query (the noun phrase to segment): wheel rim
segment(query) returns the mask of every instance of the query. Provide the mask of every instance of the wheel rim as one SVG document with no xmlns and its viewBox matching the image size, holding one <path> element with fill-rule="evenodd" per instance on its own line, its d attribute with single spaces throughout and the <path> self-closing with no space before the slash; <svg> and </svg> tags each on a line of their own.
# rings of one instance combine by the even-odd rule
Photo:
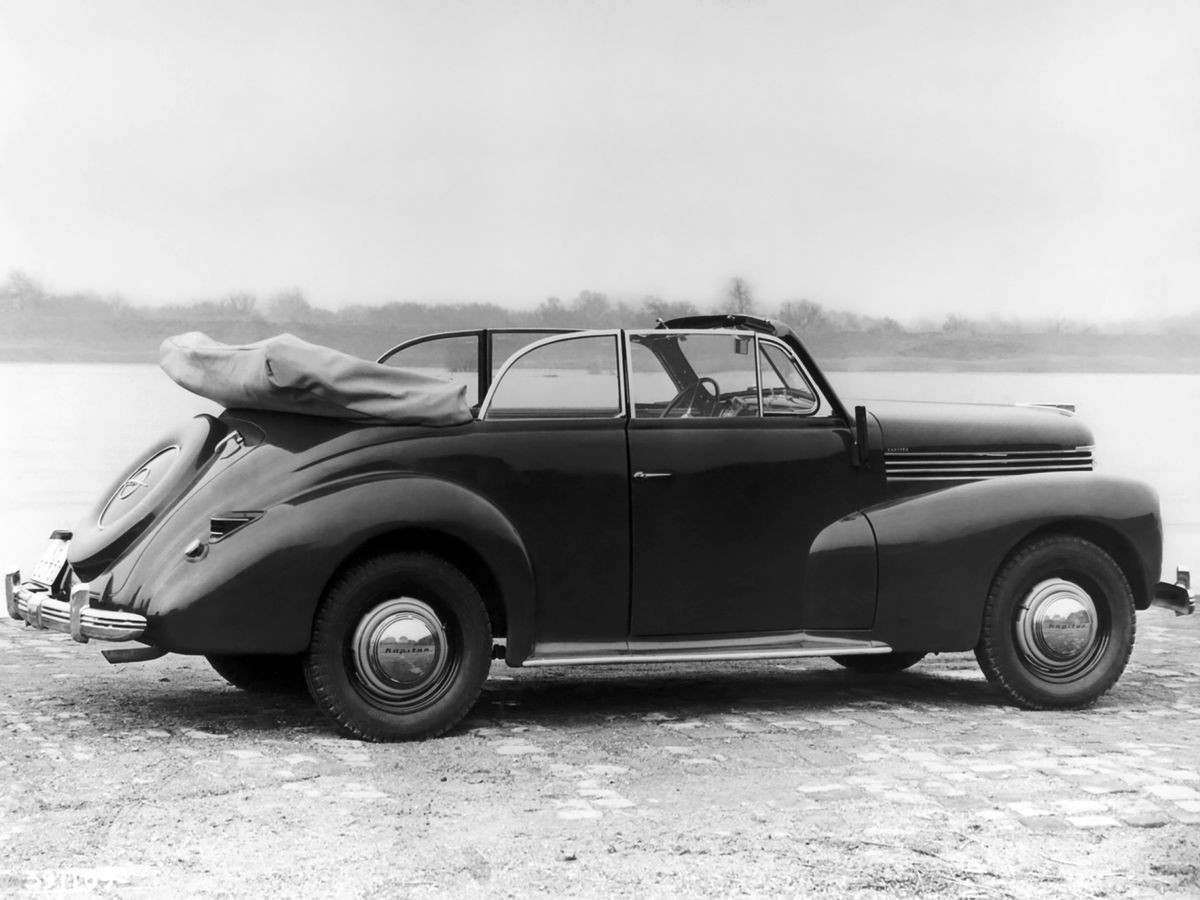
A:
<svg viewBox="0 0 1200 900">
<path fill-rule="evenodd" d="M 445 693 L 459 664 L 459 656 L 440 618 L 430 605 L 416 598 L 402 597 L 384 601 L 368 612 L 359 623 L 351 640 L 350 650 L 360 692 L 376 707 L 394 712 L 412 712 L 428 706 Z"/>
<path fill-rule="evenodd" d="M 1080 585 L 1062 578 L 1054 578 L 1040 582 L 1029 591 L 1020 606 L 1015 627 L 1016 646 L 1025 664 L 1046 679 L 1059 682 L 1075 680 L 1092 669 L 1108 643 L 1108 623 L 1102 619 L 1090 594 Z"/>
</svg>

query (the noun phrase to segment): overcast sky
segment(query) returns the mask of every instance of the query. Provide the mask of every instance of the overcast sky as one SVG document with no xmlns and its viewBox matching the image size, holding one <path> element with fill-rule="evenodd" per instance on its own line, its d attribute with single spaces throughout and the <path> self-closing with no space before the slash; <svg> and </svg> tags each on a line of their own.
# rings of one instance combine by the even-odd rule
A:
<svg viewBox="0 0 1200 900">
<path fill-rule="evenodd" d="M 118 292 L 140 303 L 300 288 L 316 303 L 477 300 L 521 307 L 591 289 L 633 301 L 647 294 L 711 305 L 734 274 L 746 278 L 764 308 L 804 297 L 849 310 L 907 318 L 962 313 L 1105 318 L 1200 311 L 1200 2 L 968 2 L 345 2 L 0 0 L 0 274 L 21 269 L 55 290 Z"/>
</svg>

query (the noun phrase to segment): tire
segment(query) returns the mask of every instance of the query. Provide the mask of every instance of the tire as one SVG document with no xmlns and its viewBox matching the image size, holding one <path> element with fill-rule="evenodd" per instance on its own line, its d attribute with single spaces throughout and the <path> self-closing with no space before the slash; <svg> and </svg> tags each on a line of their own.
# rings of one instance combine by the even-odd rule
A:
<svg viewBox="0 0 1200 900">
<path fill-rule="evenodd" d="M 490 666 L 492 641 L 489 619 L 477 589 L 461 572 L 439 557 L 420 553 L 397 553 L 370 558 L 346 570 L 331 586 L 318 609 L 303 669 L 314 701 L 345 735 L 368 741 L 418 740 L 440 735 L 459 722 L 477 699 Z"/>
<path fill-rule="evenodd" d="M 927 654 L 923 652 L 893 652 L 886 654 L 856 655 L 832 656 L 832 660 L 845 668 L 854 672 L 865 674 L 883 674 L 899 672 L 908 669 L 922 660 Z"/>
<path fill-rule="evenodd" d="M 974 653 L 989 682 L 1019 706 L 1029 709 L 1073 709 L 1090 705 L 1111 688 L 1122 674 L 1132 651 L 1135 634 L 1135 612 L 1133 595 L 1123 571 L 1111 556 L 1097 545 L 1078 537 L 1062 535 L 1039 539 L 1023 547 L 1004 565 L 993 584 L 985 606 L 981 636 Z"/>
<path fill-rule="evenodd" d="M 178 498 L 209 461 L 217 443 L 229 430 L 223 423 L 209 415 L 199 415 L 173 428 L 143 451 L 121 476 L 113 481 L 90 512 L 74 530 L 68 558 L 81 580 L 88 580 L 104 571 L 159 517 L 167 506 Z"/>
<path fill-rule="evenodd" d="M 206 659 L 214 670 L 232 686 L 253 693 L 298 693 L 307 689 L 300 655 L 207 655 Z"/>
</svg>

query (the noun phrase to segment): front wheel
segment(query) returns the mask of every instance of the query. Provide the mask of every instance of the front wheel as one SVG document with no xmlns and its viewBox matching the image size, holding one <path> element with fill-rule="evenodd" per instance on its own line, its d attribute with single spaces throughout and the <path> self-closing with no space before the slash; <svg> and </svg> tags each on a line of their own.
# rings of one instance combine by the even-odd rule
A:
<svg viewBox="0 0 1200 900">
<path fill-rule="evenodd" d="M 993 583 L 985 608 L 981 637 L 974 653 L 987 679 L 1019 706 L 1031 709 L 1078 708 L 1092 703 L 1110 689 L 1123 672 L 1132 650 L 1135 632 L 1134 600 L 1128 581 L 1115 560 L 1099 546 L 1081 538 L 1063 535 L 1039 539 L 1022 548 L 1003 568 Z"/>
<path fill-rule="evenodd" d="M 463 574 L 441 558 L 419 553 L 400 553 L 373 557 L 350 568 L 334 582 L 318 609 L 304 671 L 315 702 L 346 735 L 373 741 L 413 740 L 437 736 L 459 722 L 477 699 L 491 663 L 491 631 L 488 616 L 477 590 Z"/>
</svg>

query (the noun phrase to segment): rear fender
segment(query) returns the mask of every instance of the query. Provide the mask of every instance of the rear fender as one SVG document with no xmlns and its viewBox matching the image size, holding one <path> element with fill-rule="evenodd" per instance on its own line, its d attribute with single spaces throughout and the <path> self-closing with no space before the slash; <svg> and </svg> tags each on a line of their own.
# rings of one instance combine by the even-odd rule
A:
<svg viewBox="0 0 1200 900">
<path fill-rule="evenodd" d="M 149 620 L 145 641 L 170 651 L 200 653 L 297 653 L 307 648 L 315 611 L 332 577 L 365 545 L 407 528 L 440 535 L 469 547 L 492 574 L 508 623 L 508 661 L 518 662 L 531 651 L 533 630 L 534 586 L 530 562 L 520 536 L 500 511 L 485 498 L 459 485 L 439 479 L 417 476 L 385 477 L 373 476 L 327 484 L 269 508 L 259 520 L 208 546 L 201 559 L 191 562 L 176 551 L 138 601 Z"/>
<path fill-rule="evenodd" d="M 1102 545 L 1121 563 L 1140 606 L 1151 593 L 1161 568 L 1162 534 L 1157 496 L 1152 489 L 1137 481 L 1088 473 L 1062 473 L 992 479 L 953 487 L 866 510 L 878 542 L 879 599 L 873 635 L 898 650 L 959 651 L 972 649 L 978 641 L 984 605 L 993 580 L 1006 559 L 1035 534 L 1058 532 L 1079 534 Z"/>
</svg>

